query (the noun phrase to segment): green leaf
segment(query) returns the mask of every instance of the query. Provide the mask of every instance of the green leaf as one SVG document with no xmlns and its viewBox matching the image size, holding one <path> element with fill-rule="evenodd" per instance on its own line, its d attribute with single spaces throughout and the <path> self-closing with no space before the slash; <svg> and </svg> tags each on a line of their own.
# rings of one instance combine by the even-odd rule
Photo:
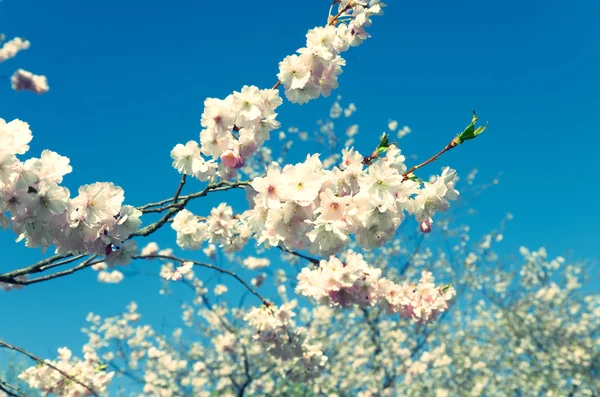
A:
<svg viewBox="0 0 600 397">
<path fill-rule="evenodd" d="M 388 148 L 389 147 L 378 147 L 376 150 L 377 154 L 380 155 L 386 152 Z"/>
<path fill-rule="evenodd" d="M 464 141 L 476 138 L 479 135 L 485 131 L 488 125 L 482 126 L 475 128 L 475 126 L 479 118 L 473 110 L 473 115 L 471 123 L 457 136 L 458 143 L 460 144 L 464 143 Z"/>
<path fill-rule="evenodd" d="M 105 370 L 107 369 L 108 365 L 105 363 L 99 363 L 98 367 L 96 368 L 96 372 L 106 371 Z"/>
<path fill-rule="evenodd" d="M 388 135 L 384 132 L 381 137 L 380 142 L 377 148 L 378 153 L 380 150 L 380 149 L 384 148 L 383 153 L 388 148 L 389 144 L 389 139 Z"/>
</svg>

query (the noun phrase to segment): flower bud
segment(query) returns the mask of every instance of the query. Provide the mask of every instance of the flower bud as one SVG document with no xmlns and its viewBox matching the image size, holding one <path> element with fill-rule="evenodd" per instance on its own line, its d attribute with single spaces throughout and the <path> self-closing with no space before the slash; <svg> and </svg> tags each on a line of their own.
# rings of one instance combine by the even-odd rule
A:
<svg viewBox="0 0 600 397">
<path fill-rule="evenodd" d="M 421 232 L 424 233 L 430 233 L 432 230 L 432 225 L 431 221 L 422 221 L 424 222 L 420 222 L 419 227 Z"/>
<path fill-rule="evenodd" d="M 236 152 L 230 149 L 229 149 L 221 154 L 220 158 L 224 166 L 236 169 L 241 168 L 244 164 L 244 159 Z"/>
</svg>

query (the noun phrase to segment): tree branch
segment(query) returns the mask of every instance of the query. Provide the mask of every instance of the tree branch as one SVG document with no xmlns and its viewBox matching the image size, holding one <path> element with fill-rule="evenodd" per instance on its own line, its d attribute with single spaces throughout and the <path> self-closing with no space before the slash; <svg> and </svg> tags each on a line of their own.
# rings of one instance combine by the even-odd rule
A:
<svg viewBox="0 0 600 397">
<path fill-rule="evenodd" d="M 55 366 L 44 360 L 23 349 L 0 340 L 0 346 L 20 353 L 26 356 L 40 364 L 47 366 L 52 369 L 56 371 L 66 378 L 79 385 L 83 387 L 91 393 L 94 397 L 99 397 L 97 393 L 91 388 L 87 385 L 81 382 Z"/>
<path fill-rule="evenodd" d="M 271 306 L 271 303 L 263 297 L 251 286 L 244 280 L 234 272 L 209 264 L 196 261 L 179 258 L 171 255 L 150 254 L 148 255 L 141 255 L 132 257 L 133 260 L 140 259 L 153 259 L 155 258 L 168 260 L 177 262 L 182 264 L 186 262 L 192 263 L 196 266 L 204 267 L 210 269 L 217 271 L 221 273 L 226 274 L 234 278 L 238 281 L 251 293 L 259 299 L 260 299 L 265 306 Z"/>
<path fill-rule="evenodd" d="M 0 379 L 0 391 L 4 392 L 6 394 L 10 397 L 27 397 L 27 395 L 15 386 L 12 385 Z"/>
</svg>

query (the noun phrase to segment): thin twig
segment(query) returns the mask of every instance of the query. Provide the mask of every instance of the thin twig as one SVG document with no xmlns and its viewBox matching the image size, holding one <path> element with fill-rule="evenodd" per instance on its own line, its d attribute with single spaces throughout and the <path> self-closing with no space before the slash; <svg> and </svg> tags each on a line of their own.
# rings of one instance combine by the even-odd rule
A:
<svg viewBox="0 0 600 397">
<path fill-rule="evenodd" d="M 174 261 L 181 263 L 190 262 L 197 266 L 203 267 L 217 271 L 221 273 L 226 274 L 234 278 L 238 281 L 251 293 L 261 300 L 265 306 L 271 306 L 271 303 L 263 297 L 253 288 L 244 280 L 234 272 L 209 264 L 196 261 L 179 258 L 171 255 L 150 254 L 146 255 L 133 256 L 132 259 L 154 259 L 152 258 L 164 259 Z"/>
<path fill-rule="evenodd" d="M 4 381 L 0 380 L 0 391 L 4 392 L 6 394 L 11 397 L 27 397 L 27 395 L 15 386 L 12 385 Z"/>
<path fill-rule="evenodd" d="M 320 262 L 320 260 L 316 258 L 311 257 L 295 251 L 294 250 L 290 250 L 284 247 L 280 246 L 277 247 L 282 251 L 290 254 L 304 259 L 309 261 L 314 264 L 314 265 L 319 266 Z"/>
<path fill-rule="evenodd" d="M 186 181 L 186 174 L 183 174 L 179 185 L 173 198 L 173 203 L 177 203 L 178 199 L 184 185 L 185 185 Z"/>
<path fill-rule="evenodd" d="M 446 152 L 457 146 L 459 144 L 454 138 L 446 147 L 436 154 L 427 160 L 419 164 L 412 167 L 402 174 L 403 176 L 403 182 L 410 178 L 410 175 L 415 171 L 430 163 L 434 162 L 439 157 Z"/>
<path fill-rule="evenodd" d="M 248 186 L 250 185 L 250 181 L 238 181 L 234 182 L 226 181 L 221 181 L 217 183 L 209 184 L 199 192 L 184 196 L 179 197 L 179 202 L 174 202 L 173 198 L 170 198 L 138 207 L 136 208 L 144 213 L 161 212 L 165 211 L 165 210 L 187 204 L 190 200 L 204 196 L 212 191 L 219 191 Z M 158 209 L 150 209 L 153 207 L 161 207 Z"/>
</svg>

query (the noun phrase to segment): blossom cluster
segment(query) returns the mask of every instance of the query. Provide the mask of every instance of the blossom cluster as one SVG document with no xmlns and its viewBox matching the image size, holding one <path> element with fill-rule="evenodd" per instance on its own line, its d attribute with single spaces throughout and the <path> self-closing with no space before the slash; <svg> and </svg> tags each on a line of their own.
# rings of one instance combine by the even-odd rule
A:
<svg viewBox="0 0 600 397">
<path fill-rule="evenodd" d="M 270 263 L 269 259 L 265 258 L 260 258 L 249 256 L 250 257 L 246 257 L 243 261 L 243 266 L 251 270 L 255 270 L 267 267 L 271 264 Z"/>
<path fill-rule="evenodd" d="M 25 50 L 30 48 L 30 42 L 18 37 L 17 37 L 5 42 L 0 49 L 0 62 L 3 62 L 16 56 L 19 51 Z M 2 40 L 4 36 L 0 35 L 0 43 Z"/>
<path fill-rule="evenodd" d="M 54 244 L 59 253 L 82 253 L 106 256 L 106 263 L 110 265 L 127 263 L 137 247 L 134 241 L 125 241 L 131 234 L 139 229 L 141 212 L 133 207 L 122 204 L 124 197 L 123 190 L 111 183 L 98 182 L 80 187 L 77 196 L 71 199 L 69 189 L 59 185 L 65 175 L 71 172 L 72 168 L 69 164 L 69 159 L 49 150 L 44 150 L 39 158 L 31 158 L 23 162 L 16 157 L 28 151 L 32 135 L 28 124 L 17 119 L 7 123 L 0 118 L 0 226 L 4 229 L 10 227 L 18 236 L 17 242 L 24 239 L 27 247 L 40 247 L 44 250 Z"/>
<path fill-rule="evenodd" d="M 271 163 L 264 177 L 255 178 L 251 184 L 254 191 L 250 195 L 250 209 L 240 216 L 251 228 L 258 242 L 268 247 L 276 247 L 281 244 L 288 249 L 307 249 L 311 252 L 326 256 L 337 254 L 349 243 L 351 234 L 355 234 L 356 240 L 361 247 L 369 249 L 379 247 L 391 240 L 404 217 L 405 211 L 414 215 L 423 232 L 431 231 L 433 213 L 449 209 L 449 200 L 457 199 L 458 193 L 455 189 L 456 172 L 447 168 L 431 182 L 420 183 L 404 176 L 404 159 L 396 145 L 391 145 L 384 156 L 367 167 L 363 163 L 363 156 L 352 148 L 344 149 L 341 164 L 331 170 L 326 170 L 317 155 L 307 157 L 305 162 L 286 166 L 282 169 L 277 163 Z"/>
<path fill-rule="evenodd" d="M 234 217 L 232 208 L 225 203 L 221 203 L 219 206 L 212 209 L 210 215 L 204 219 L 196 216 L 190 211 L 185 209 L 179 212 L 173 219 L 172 227 L 177 233 L 177 243 L 181 248 L 198 249 L 206 241 L 219 244 L 231 251 L 239 249 L 245 245 L 251 233 L 247 226 L 244 223 L 240 222 L 238 217 Z"/>
<path fill-rule="evenodd" d="M 350 46 L 358 46 L 369 36 L 365 29 L 371 25 L 371 17 L 375 15 L 381 15 L 384 4 L 378 0 L 371 0 L 363 4 L 353 1 L 340 1 L 339 8 L 341 15 L 337 18 L 331 17 L 327 26 L 319 27 L 309 30 L 306 36 L 306 46 L 297 50 L 298 55 L 288 55 L 279 65 L 278 79 L 284 86 L 286 96 L 290 102 L 303 104 L 322 95 L 326 98 L 338 85 L 337 76 L 341 74 L 346 61 L 339 55 L 348 50 Z"/>
<path fill-rule="evenodd" d="M 98 275 L 97 277 L 98 281 L 102 283 L 115 284 L 119 283 L 123 280 L 124 276 L 120 271 L 116 270 L 108 270 L 108 265 L 104 262 L 100 262 L 91 266 L 93 270 L 97 271 Z"/>
<path fill-rule="evenodd" d="M 431 232 L 434 213 L 448 210 L 451 200 L 458 199 L 458 192 L 455 188 L 456 172 L 447 167 L 430 182 L 419 182 L 405 175 L 404 157 L 395 145 L 390 145 L 383 156 L 367 166 L 362 155 L 352 148 L 343 150 L 342 163 L 330 170 L 326 169 L 317 155 L 307 156 L 306 161 L 283 167 L 274 162 L 269 166 L 265 176 L 255 178 L 248 193 L 250 209 L 238 216 L 234 216 L 231 208 L 224 203 L 211 211 L 211 215 L 205 219 L 195 216 L 191 211 L 183 210 L 175 216 L 172 228 L 177 231 L 177 244 L 183 248 L 198 249 L 206 241 L 220 244 L 231 251 L 239 250 L 251 236 L 268 248 L 282 246 L 288 249 L 307 249 L 313 253 L 328 256 L 338 253 L 350 242 L 350 235 L 354 234 L 360 246 L 367 249 L 377 248 L 392 240 L 406 212 L 413 215 L 419 223 L 421 232 Z"/>
<path fill-rule="evenodd" d="M 28 71 L 21 69 L 17 69 L 11 77 L 11 84 L 12 88 L 16 91 L 30 91 L 38 94 L 42 94 L 48 91 L 49 88 L 46 76 L 40 75 L 36 75 Z"/>
<path fill-rule="evenodd" d="M 37 389 L 48 394 L 53 394 L 64 397 L 77 397 L 92 396 L 91 389 L 97 394 L 103 393 L 112 379 L 115 373 L 101 370 L 101 363 L 98 357 L 92 352 L 86 352 L 84 356 L 84 360 L 73 358 L 71 352 L 67 347 L 58 349 L 59 355 L 59 359 L 55 361 L 45 360 L 50 364 L 75 379 L 81 383 L 77 383 L 70 379 L 65 378 L 63 374 L 47 365 L 41 363 L 37 366 L 31 367 L 27 369 L 19 375 L 19 378 L 27 382 L 30 387 Z M 84 387 L 85 384 L 88 388 Z"/>
<path fill-rule="evenodd" d="M 143 395 L 154 396 L 168 396 L 175 395 L 178 384 L 172 381 L 173 373 L 181 373 L 188 365 L 188 361 L 184 359 L 173 351 L 166 349 L 165 341 L 148 325 L 136 325 L 142 316 L 137 312 L 137 305 L 134 301 L 128 305 L 126 312 L 120 315 L 103 319 L 99 316 L 92 313 L 88 314 L 89 327 L 82 329 L 89 336 L 89 341 L 85 348 L 103 352 L 100 357 L 107 362 L 114 362 L 118 358 L 124 359 L 127 367 L 133 370 L 144 368 L 144 374 L 139 378 L 143 380 Z M 127 355 L 120 354 L 108 349 L 114 343 L 122 351 L 126 349 Z"/>
<path fill-rule="evenodd" d="M 218 174 L 224 179 L 231 179 L 237 174 L 237 170 L 244 166 L 246 160 L 256 152 L 269 137 L 270 132 L 280 126 L 277 120 L 275 110 L 283 102 L 276 89 L 260 89 L 255 86 L 244 86 L 240 92 L 235 92 L 224 99 L 207 98 L 204 103 L 204 111 L 201 118 L 201 124 L 203 128 L 200 134 L 200 147 L 196 141 L 189 141 L 186 145 L 178 144 L 172 151 L 173 167 L 183 174 L 193 176 L 204 182 Z M 220 164 L 215 163 L 220 158 Z M 203 156 L 209 157 L 207 161 Z"/>
<path fill-rule="evenodd" d="M 183 262 L 180 266 L 174 267 L 172 263 L 169 262 L 161 266 L 160 277 L 166 280 L 170 280 L 177 281 L 183 278 L 188 279 L 192 279 L 194 275 L 192 270 L 193 266 L 193 262 Z"/>
<path fill-rule="evenodd" d="M 447 310 L 449 301 L 456 294 L 453 287 L 442 288 L 436 287 L 431 272 L 424 271 L 418 285 L 410 285 L 407 281 L 403 284 L 398 284 L 388 279 L 381 277 L 382 271 L 367 264 L 362 255 L 349 250 L 345 255 L 345 262 L 333 256 L 327 261 L 323 259 L 315 269 L 304 268 L 298 277 L 297 293 L 315 299 L 318 303 L 345 308 L 355 305 L 366 307 L 373 306 L 380 304 L 391 313 L 398 313 L 404 317 L 409 317 L 419 322 L 426 322 L 432 320 L 441 312 Z"/>
<path fill-rule="evenodd" d="M 317 345 L 312 345 L 307 342 L 305 331 L 301 328 L 296 328 L 293 319 L 295 315 L 291 309 L 293 305 L 291 301 L 279 307 L 273 305 L 254 308 L 243 317 L 255 331 L 254 339 L 260 342 L 272 356 L 283 361 L 290 361 L 294 364 L 287 377 L 294 381 L 306 381 L 318 377 L 325 367 L 327 358 Z"/>
<path fill-rule="evenodd" d="M 47 92 L 49 89 L 46 77 L 41 75 L 36 75 L 28 71 L 21 69 L 17 69 L 11 77 L 11 85 L 14 90 L 18 91 L 25 90 L 40 94 Z M 20 51 L 30 49 L 30 41 L 18 37 L 17 37 L 5 42 L 0 49 L 0 63 L 15 57 Z M 0 34 L 0 43 L 4 40 L 4 36 Z"/>
</svg>

